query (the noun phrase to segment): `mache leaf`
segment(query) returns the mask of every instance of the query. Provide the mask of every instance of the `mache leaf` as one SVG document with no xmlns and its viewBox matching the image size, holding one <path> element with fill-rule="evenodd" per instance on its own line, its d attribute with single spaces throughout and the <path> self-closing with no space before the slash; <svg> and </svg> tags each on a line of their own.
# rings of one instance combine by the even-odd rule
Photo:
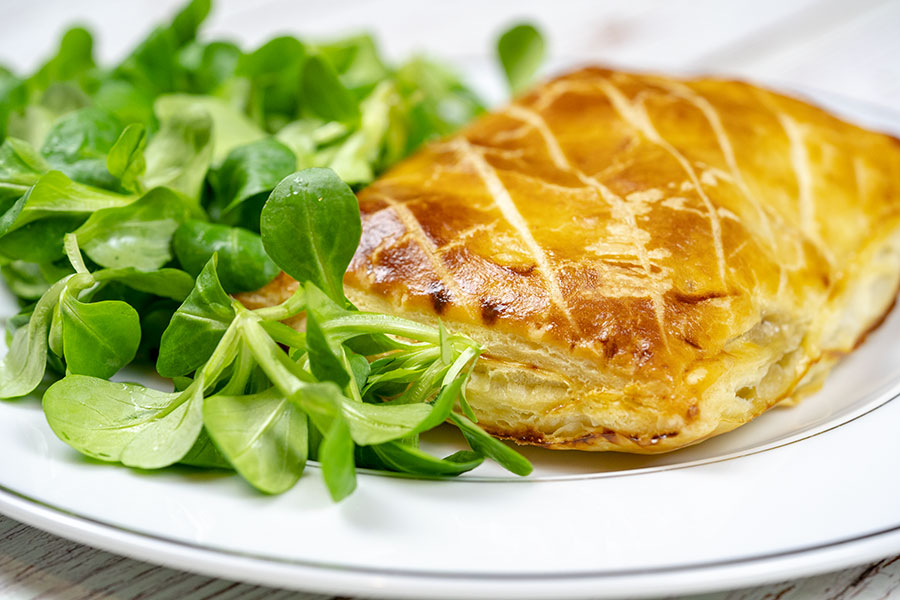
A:
<svg viewBox="0 0 900 600">
<path fill-rule="evenodd" d="M 43 407 L 47 421 L 54 433 L 78 451 L 103 461 L 119 461 L 128 466 L 152 469 L 170 465 L 184 457 L 194 444 L 202 427 L 202 383 L 195 383 L 183 392 L 166 393 L 132 383 L 122 383 L 81 375 L 70 375 L 50 386 L 43 396 Z"/>
<path fill-rule="evenodd" d="M 100 209 L 126 206 L 136 200 L 135 196 L 117 194 L 75 182 L 59 171 L 50 171 L 40 177 L 33 187 L 5 212 L 0 218 L 0 235 L 4 235 L 33 221 L 50 217 L 86 216 Z"/>
<path fill-rule="evenodd" d="M 545 44 L 542 35 L 532 24 L 519 24 L 505 31 L 499 38 L 497 48 L 499 60 L 506 76 L 510 88 L 513 94 L 519 94 L 531 83 L 544 58 L 545 50 Z"/>
<path fill-rule="evenodd" d="M 259 235 L 239 227 L 232 227 L 192 220 L 184 223 L 177 229 L 173 238 L 173 244 L 176 256 L 184 269 L 191 274 L 198 274 L 214 253 L 218 254 L 217 272 L 223 288 L 230 293 L 256 290 L 268 283 L 279 273 L 279 269 L 266 253 Z"/>
<path fill-rule="evenodd" d="M 194 444 L 185 456 L 180 459 L 178 463 L 201 468 L 234 470 L 232 466 L 228 461 L 226 457 L 221 453 L 204 428 L 200 433 Z"/>
<path fill-rule="evenodd" d="M 72 293 L 64 293 L 60 301 L 60 312 L 62 319 L 62 344 L 68 372 L 103 378 L 108 378 L 134 359 L 141 337 L 140 319 L 135 309 L 123 301 L 106 301 L 91 303 L 80 302 Z"/>
<path fill-rule="evenodd" d="M 29 300 L 38 300 L 48 288 L 50 284 L 43 275 L 38 264 L 21 261 L 12 261 L 0 267 L 0 272 L 6 285 L 17 297 Z"/>
<path fill-rule="evenodd" d="M 242 204 L 253 198 L 270 193 L 282 179 L 296 170 L 297 158 L 289 148 L 274 138 L 266 138 L 238 147 L 231 151 L 220 167 L 211 174 L 211 178 L 215 192 L 214 198 L 208 209 L 213 218 L 234 225 L 239 224 L 246 227 L 252 227 L 253 211 L 257 219 L 262 204 L 251 206 L 249 211 L 236 211 Z"/>
<path fill-rule="evenodd" d="M 0 398 L 12 398 L 22 396 L 34 390 L 43 378 L 47 360 L 47 340 L 52 317 L 60 296 L 69 280 L 60 280 L 50 287 L 36 304 L 27 325 L 16 330 L 8 350 L 0 364 Z"/>
<path fill-rule="evenodd" d="M 276 186 L 262 211 L 260 230 L 265 251 L 280 268 L 297 280 L 312 282 L 336 302 L 344 305 L 346 301 L 343 291 L 343 276 L 355 252 L 361 236 L 361 224 L 357 200 L 351 189 L 332 170 L 313 168 L 290 175 Z"/>
<path fill-rule="evenodd" d="M 343 419 L 335 419 L 329 429 L 323 433 L 324 439 L 318 449 L 318 459 L 321 465 L 323 476 L 332 499 L 336 502 L 341 500 L 353 492 L 356 487 L 356 475 L 354 457 L 354 445 L 348 425 Z"/>
<path fill-rule="evenodd" d="M 222 338 L 235 316 L 231 300 L 222 288 L 216 272 L 217 257 L 213 255 L 196 279 L 195 287 L 173 316 L 171 321 L 162 336 L 156 367 L 158 373 L 165 377 L 174 377 L 186 375 L 205 364 Z"/>
<path fill-rule="evenodd" d="M 460 430 L 473 450 L 481 455 L 492 459 L 503 467 L 516 475 L 525 476 L 531 473 L 533 467 L 527 459 L 517 452 L 491 436 L 464 416 L 451 412 L 450 419 Z"/>
<path fill-rule="evenodd" d="M 41 176 L 49 170 L 50 166 L 37 150 L 25 141 L 11 137 L 7 137 L 0 146 L 0 206 L 4 211 L 10 206 L 12 202 L 26 193 L 30 187 L 37 183 Z"/>
<path fill-rule="evenodd" d="M 343 85 L 334 69 L 324 57 L 314 54 L 305 61 L 301 81 L 301 92 L 307 108 L 311 110 L 315 115 L 329 121 L 352 121 L 360 118 L 359 104 L 350 91 Z"/>
<path fill-rule="evenodd" d="M 147 188 L 166 186 L 199 203 L 199 198 L 203 183 L 212 160 L 213 152 L 213 119 L 205 108 L 192 104 L 182 106 L 169 100 L 165 96 L 158 99 L 154 104 L 154 108 L 161 125 L 160 130 L 149 142 L 144 153 L 146 164 L 144 183 Z"/>
<path fill-rule="evenodd" d="M 227 459 L 242 476 L 256 488 L 266 493 L 275 494 L 288 490 L 296 483 L 303 471 L 306 461 L 308 448 L 306 415 L 294 404 L 289 402 L 275 387 L 257 394 L 238 396 L 218 394 L 205 399 L 203 410 L 205 427 Z"/>
<path fill-rule="evenodd" d="M 179 301 L 184 301 L 194 288 L 194 278 L 185 272 L 177 269 L 165 268 L 152 271 L 144 271 L 129 267 L 111 269 L 104 269 L 93 273 L 94 278 L 99 282 L 111 281 L 120 283 L 134 290 Z"/>
<path fill-rule="evenodd" d="M 45 138 L 40 152 L 52 167 L 58 169 L 74 180 L 86 184 L 107 189 L 115 189 L 117 183 L 106 167 L 106 156 L 115 143 L 122 128 L 117 118 L 109 112 L 93 107 L 88 107 L 66 114 L 55 122 Z"/>
<path fill-rule="evenodd" d="M 377 457 L 387 466 L 396 471 L 422 476 L 456 476 L 475 468 L 483 462 L 483 457 L 473 452 L 461 451 L 453 454 L 443 459 L 436 458 L 421 450 L 412 446 L 398 442 L 392 442 L 372 447 Z"/>
<path fill-rule="evenodd" d="M 179 114 L 207 115 L 210 121 L 210 129 L 212 133 L 211 164 L 215 165 L 221 163 L 233 149 L 265 138 L 267 134 L 243 114 L 226 101 L 215 96 L 180 94 L 171 94 L 157 98 L 154 106 L 159 119 L 163 121 Z"/>
<path fill-rule="evenodd" d="M 120 181 L 120 187 L 128 192 L 140 193 L 144 190 L 140 179 L 146 170 L 146 161 L 144 155 L 144 151 L 146 143 L 146 128 L 141 123 L 132 123 L 125 128 L 108 152 L 106 159 L 106 166 L 109 173 Z"/>
<path fill-rule="evenodd" d="M 155 188 L 130 205 L 96 211 L 74 232 L 83 251 L 97 264 L 110 268 L 132 268 L 148 271 L 158 269 L 172 259 L 172 236 L 179 225 L 189 219 L 191 210 L 186 201 L 167 188 Z"/>
</svg>

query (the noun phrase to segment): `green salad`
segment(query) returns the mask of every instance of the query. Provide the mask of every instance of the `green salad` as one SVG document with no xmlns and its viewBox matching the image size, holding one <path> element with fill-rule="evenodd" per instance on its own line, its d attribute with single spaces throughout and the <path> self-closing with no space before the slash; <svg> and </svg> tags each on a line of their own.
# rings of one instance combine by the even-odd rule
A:
<svg viewBox="0 0 900 600">
<path fill-rule="evenodd" d="M 342 278 L 361 238 L 361 221 L 354 191 L 430 139 L 450 134 L 485 109 L 477 97 L 448 68 L 420 56 L 396 67 L 385 63 L 367 34 L 320 44 L 279 36 L 248 52 L 228 41 L 197 39 L 198 28 L 210 10 L 209 0 L 193 0 L 168 25 L 156 27 L 118 66 L 96 65 L 89 31 L 75 27 L 64 34 L 57 53 L 28 78 L 0 69 L 0 273 L 22 309 L 7 321 L 8 352 L 0 364 L 0 398 L 11 399 L 42 392 L 45 418 L 60 439 L 87 456 L 145 470 L 181 463 L 201 468 L 233 469 L 263 493 L 281 493 L 297 483 L 308 460 L 316 460 L 333 499 L 340 500 L 355 489 L 357 466 L 426 477 L 454 476 L 473 469 L 488 457 L 519 476 L 531 472 L 529 461 L 482 430 L 465 397 L 465 384 L 481 350 L 470 338 L 395 316 L 358 311 L 344 296 Z M 543 41 L 533 26 L 521 25 L 508 30 L 498 41 L 499 60 L 515 93 L 529 83 L 543 56 Z M 263 287 L 282 271 L 301 282 L 295 294 L 280 305 L 249 311 L 231 295 Z M 440 459 L 419 449 L 418 435 L 447 421 L 457 427 L 471 448 Z M 111 379 L 128 364 L 154 370 L 161 389 Z M 284 323 L 302 314 L 306 323 L 302 333 Z"/>
</svg>

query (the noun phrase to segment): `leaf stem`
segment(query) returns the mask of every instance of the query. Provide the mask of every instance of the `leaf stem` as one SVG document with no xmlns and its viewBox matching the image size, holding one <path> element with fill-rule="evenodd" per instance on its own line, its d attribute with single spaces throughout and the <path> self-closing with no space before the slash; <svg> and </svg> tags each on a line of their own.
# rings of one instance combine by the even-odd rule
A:
<svg viewBox="0 0 900 600">
<path fill-rule="evenodd" d="M 305 309 L 306 301 L 304 289 L 301 285 L 289 298 L 280 304 L 273 306 L 256 309 L 252 311 L 255 315 L 261 319 L 269 321 L 281 321 L 297 315 Z"/>
<path fill-rule="evenodd" d="M 78 245 L 77 238 L 74 233 L 66 233 L 64 237 L 64 249 L 68 259 L 77 273 L 82 274 L 90 274 L 85 264 Z"/>
<path fill-rule="evenodd" d="M 375 332 L 400 336 L 437 345 L 440 344 L 440 334 L 437 329 L 409 320 L 389 315 L 359 312 L 331 319 L 321 324 L 324 331 L 337 337 L 346 339 Z"/>
</svg>

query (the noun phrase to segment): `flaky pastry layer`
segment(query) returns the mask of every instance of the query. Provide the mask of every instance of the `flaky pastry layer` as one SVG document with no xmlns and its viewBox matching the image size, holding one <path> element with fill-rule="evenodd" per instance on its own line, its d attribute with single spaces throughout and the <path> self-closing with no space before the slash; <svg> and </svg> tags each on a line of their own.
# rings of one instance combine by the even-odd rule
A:
<svg viewBox="0 0 900 600">
<path fill-rule="evenodd" d="M 485 351 L 466 393 L 483 427 L 495 435 L 522 443 L 549 447 L 650 453 L 676 449 L 733 429 L 775 405 L 815 389 L 838 358 L 853 349 L 893 305 L 900 279 L 900 141 L 844 122 L 811 105 L 745 83 L 715 79 L 677 79 L 590 68 L 554 79 L 501 110 L 483 117 L 458 135 L 428 146 L 394 168 L 358 195 L 364 224 L 362 241 L 345 279 L 350 299 L 362 309 L 395 313 L 426 322 L 441 321 L 484 345 Z M 291 282 L 282 277 L 247 302 L 277 302 L 290 291 Z"/>
</svg>

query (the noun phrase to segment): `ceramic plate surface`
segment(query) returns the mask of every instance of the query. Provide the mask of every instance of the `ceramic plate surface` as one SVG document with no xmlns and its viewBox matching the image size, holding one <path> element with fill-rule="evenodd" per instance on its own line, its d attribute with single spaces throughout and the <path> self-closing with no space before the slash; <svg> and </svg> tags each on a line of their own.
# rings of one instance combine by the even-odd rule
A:
<svg viewBox="0 0 900 600">
<path fill-rule="evenodd" d="M 894 424 L 900 422 L 900 345 L 900 312 L 896 312 L 834 371 L 822 391 L 794 408 L 772 410 L 745 427 L 697 446 L 658 457 L 524 450 L 536 465 L 535 475 L 519 480 L 488 464 L 457 480 L 422 481 L 364 472 L 356 492 L 341 504 L 332 503 L 313 464 L 293 491 L 277 497 L 262 496 L 235 476 L 178 468 L 146 473 L 88 461 L 57 440 L 45 423 L 37 397 L 0 405 L 0 512 L 48 531 L 121 554 L 217 576 L 324 593 L 401 598 L 588 598 L 666 595 L 762 584 L 854 565 L 900 551 L 900 440 Z M 807 91 L 812 97 L 853 120 L 898 134 L 900 116 Z M 436 450 L 454 447 L 459 441 L 439 430 L 426 440 Z M 473 68 L 471 74 L 493 93 L 490 70 Z M 0 315 L 16 312 L 12 297 L 0 296 Z M 152 21 L 158 9 L 144 5 Z"/>
</svg>

